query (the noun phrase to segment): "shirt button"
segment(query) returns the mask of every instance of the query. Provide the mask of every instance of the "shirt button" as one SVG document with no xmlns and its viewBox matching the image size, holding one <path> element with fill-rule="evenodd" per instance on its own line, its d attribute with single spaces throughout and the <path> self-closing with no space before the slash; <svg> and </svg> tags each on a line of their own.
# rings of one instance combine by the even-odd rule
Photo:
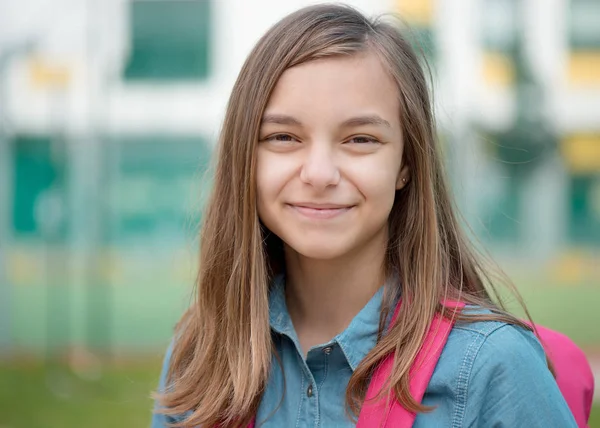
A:
<svg viewBox="0 0 600 428">
<path fill-rule="evenodd" d="M 327 347 L 323 349 L 323 352 L 327 355 L 328 355 L 332 352 L 332 348 L 331 347 Z"/>
<path fill-rule="evenodd" d="M 307 391 L 307 395 L 309 398 L 312 397 L 313 393 L 313 389 L 312 385 L 313 384 L 309 385 Z"/>
</svg>

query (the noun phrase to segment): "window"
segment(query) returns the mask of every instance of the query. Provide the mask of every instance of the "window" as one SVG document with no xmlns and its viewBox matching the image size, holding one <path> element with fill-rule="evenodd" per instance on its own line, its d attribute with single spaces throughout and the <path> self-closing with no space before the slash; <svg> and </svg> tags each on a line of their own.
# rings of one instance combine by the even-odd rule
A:
<svg viewBox="0 0 600 428">
<path fill-rule="evenodd" d="M 600 177 L 596 174 L 572 176 L 570 185 L 571 195 L 569 230 L 569 234 L 572 242 L 580 244 L 596 245 L 600 245 Z"/>
<path fill-rule="evenodd" d="M 124 71 L 124 77 L 129 80 L 196 80 L 206 78 L 209 72 L 210 42 L 210 0 L 133 0 L 130 5 L 130 22 L 131 52 Z"/>
<path fill-rule="evenodd" d="M 111 141 L 107 146 L 109 152 L 107 165 L 109 181 L 105 196 L 109 201 L 111 219 L 107 239 L 113 243 L 125 244 L 157 239 L 164 246 L 171 242 L 176 244 L 190 237 L 185 225 L 195 224 L 199 198 L 206 196 L 206 191 L 210 184 L 210 178 L 203 177 L 211 155 L 211 149 L 202 138 L 193 136 L 150 136 L 146 137 L 127 137 Z"/>
<path fill-rule="evenodd" d="M 48 136 L 18 135 L 12 140 L 14 197 L 12 215 L 12 227 L 15 238 L 42 239 L 50 240 L 64 239 L 66 231 L 64 182 L 65 171 L 64 146 L 62 141 L 52 139 Z"/>
</svg>

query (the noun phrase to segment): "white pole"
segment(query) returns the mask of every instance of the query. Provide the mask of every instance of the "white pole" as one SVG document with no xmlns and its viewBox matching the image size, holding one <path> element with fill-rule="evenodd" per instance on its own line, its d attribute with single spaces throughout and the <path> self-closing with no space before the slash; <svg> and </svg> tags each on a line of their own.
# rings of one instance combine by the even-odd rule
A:
<svg viewBox="0 0 600 428">
<path fill-rule="evenodd" d="M 10 154 L 10 133 L 7 127 L 8 122 L 6 110 L 7 102 L 6 81 L 6 74 L 12 58 L 26 53 L 34 49 L 34 44 L 32 40 L 27 40 L 21 43 L 15 44 L 2 51 L 0 45 L 0 356 L 8 354 L 12 343 L 11 337 L 12 333 L 11 320 L 12 284 L 9 283 L 9 277 L 7 273 L 7 250 L 10 244 L 12 235 L 11 214 L 13 207 L 13 167 Z"/>
<path fill-rule="evenodd" d="M 11 342 L 11 314 L 12 286 L 9 282 L 7 271 L 7 256 L 6 252 L 10 238 L 10 214 L 13 205 L 12 188 L 12 166 L 9 148 L 9 142 L 8 133 L 4 126 L 7 123 L 5 109 L 6 103 L 5 74 L 6 66 L 8 62 L 8 55 L 0 55 L 0 356 L 6 355 L 10 352 Z"/>
</svg>

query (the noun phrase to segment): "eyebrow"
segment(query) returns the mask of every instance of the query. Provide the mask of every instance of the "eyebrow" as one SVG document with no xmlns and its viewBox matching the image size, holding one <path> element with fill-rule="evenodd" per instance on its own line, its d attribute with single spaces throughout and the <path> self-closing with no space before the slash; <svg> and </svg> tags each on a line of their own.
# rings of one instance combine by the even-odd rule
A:
<svg viewBox="0 0 600 428">
<path fill-rule="evenodd" d="M 261 119 L 261 124 L 273 124 L 288 125 L 302 127 L 302 123 L 295 118 L 291 116 L 278 114 L 267 114 Z"/>
<path fill-rule="evenodd" d="M 391 125 L 388 121 L 377 115 L 368 115 L 366 116 L 362 116 L 351 118 L 347 120 L 342 123 L 342 127 L 355 127 L 369 125 L 383 126 L 391 129 Z"/>
<path fill-rule="evenodd" d="M 341 124 L 341 127 L 356 127 L 368 125 L 385 126 L 383 127 L 391 128 L 390 122 L 377 115 L 367 115 L 365 116 L 359 116 L 348 119 Z M 294 117 L 286 115 L 276 114 L 267 114 L 261 119 L 261 124 L 275 124 L 295 126 L 301 127 L 302 123 Z"/>
</svg>

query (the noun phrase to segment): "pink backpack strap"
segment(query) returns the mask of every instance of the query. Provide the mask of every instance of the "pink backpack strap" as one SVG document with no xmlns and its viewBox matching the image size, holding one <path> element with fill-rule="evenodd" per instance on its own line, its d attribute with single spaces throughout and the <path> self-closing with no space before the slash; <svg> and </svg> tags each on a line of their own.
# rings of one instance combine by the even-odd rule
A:
<svg viewBox="0 0 600 428">
<path fill-rule="evenodd" d="M 407 410 L 392 397 L 374 400 L 382 389 L 388 386 L 387 381 L 390 377 L 394 361 L 394 355 L 389 355 L 376 370 L 372 377 L 358 421 L 357 428 L 411 428 L 417 415 Z M 453 326 L 453 321 L 436 314 L 426 336 L 423 344 L 410 370 L 410 393 L 417 402 L 421 402 L 430 380 Z M 446 302 L 445 305 L 460 309 L 465 306 L 462 302 Z M 391 323 L 393 323 L 399 311 L 400 303 L 399 303 Z"/>
</svg>

